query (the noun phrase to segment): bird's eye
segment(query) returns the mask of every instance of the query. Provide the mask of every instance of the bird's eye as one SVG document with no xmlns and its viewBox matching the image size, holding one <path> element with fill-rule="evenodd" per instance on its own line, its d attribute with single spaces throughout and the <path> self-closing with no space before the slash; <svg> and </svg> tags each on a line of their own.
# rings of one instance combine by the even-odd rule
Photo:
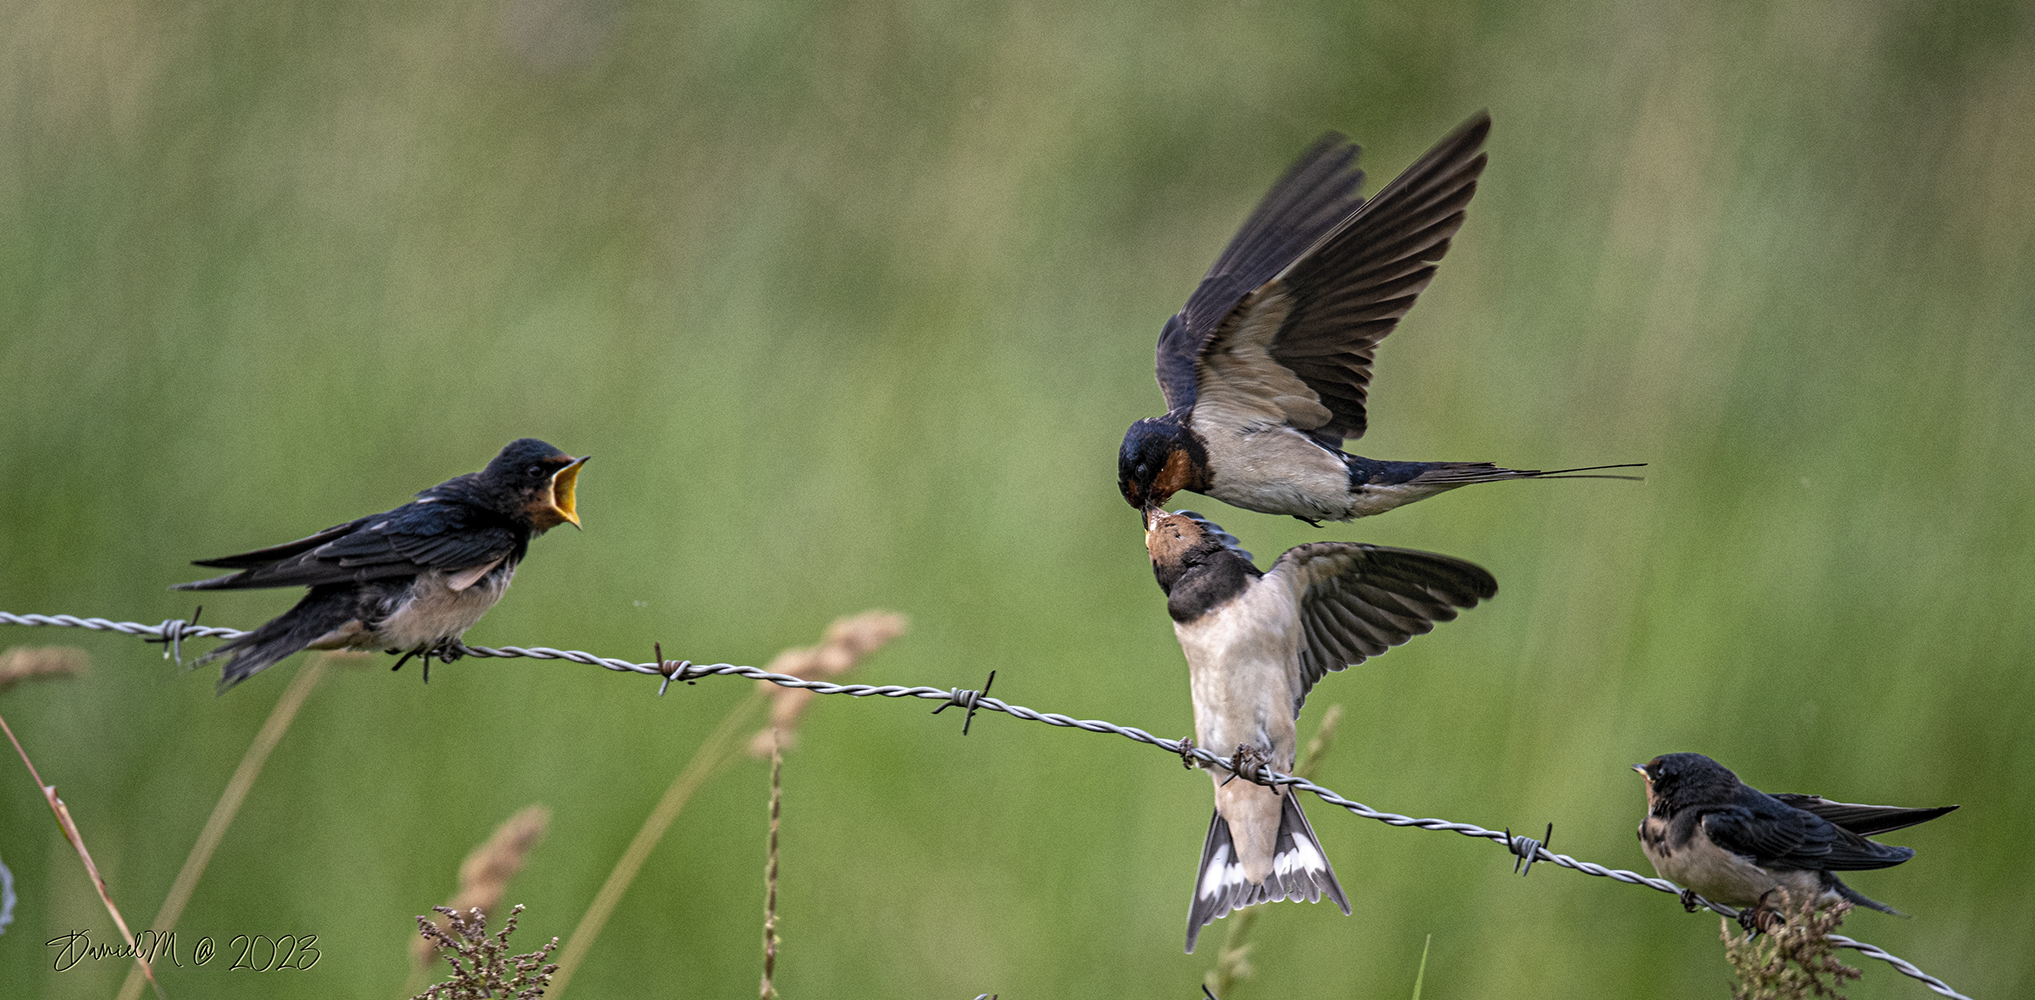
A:
<svg viewBox="0 0 2035 1000">
<path fill-rule="evenodd" d="M 527 474 L 533 477 L 537 477 L 541 475 L 543 471 L 541 465 L 533 464 L 527 468 Z"/>
</svg>

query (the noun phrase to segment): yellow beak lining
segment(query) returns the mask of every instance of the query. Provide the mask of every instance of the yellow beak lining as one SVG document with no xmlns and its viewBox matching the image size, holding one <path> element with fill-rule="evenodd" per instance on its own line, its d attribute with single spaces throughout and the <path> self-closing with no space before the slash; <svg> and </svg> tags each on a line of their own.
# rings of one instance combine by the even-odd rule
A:
<svg viewBox="0 0 2035 1000">
<path fill-rule="evenodd" d="M 576 512 L 575 501 L 575 491 L 576 479 L 580 469 L 591 456 L 578 459 L 554 473 L 551 480 L 552 505 L 557 514 L 577 528 L 582 526 Z"/>
</svg>

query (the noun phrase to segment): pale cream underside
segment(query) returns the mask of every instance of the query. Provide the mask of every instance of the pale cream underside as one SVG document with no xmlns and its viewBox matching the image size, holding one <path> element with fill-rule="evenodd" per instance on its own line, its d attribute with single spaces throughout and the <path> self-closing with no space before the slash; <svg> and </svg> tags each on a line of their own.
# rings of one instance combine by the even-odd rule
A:
<svg viewBox="0 0 2035 1000">
<path fill-rule="evenodd" d="M 1175 623 L 1175 630 L 1189 665 L 1197 745 L 1229 757 L 1240 743 L 1270 750 L 1268 763 L 1275 769 L 1289 773 L 1295 760 L 1297 740 L 1292 708 L 1298 656 L 1298 618 L 1294 598 L 1282 577 L 1256 580 L 1242 595 L 1192 623 Z M 1236 860 L 1251 881 L 1260 883 L 1272 871 L 1274 845 L 1280 822 L 1280 803 L 1271 788 L 1240 780 L 1220 785 L 1231 773 L 1214 768 L 1216 809 L 1228 823 L 1236 848 Z"/>
<path fill-rule="evenodd" d="M 382 620 L 379 628 L 371 632 L 358 620 L 351 621 L 309 643 L 309 648 L 411 649 L 459 638 L 489 611 L 508 589 L 514 568 L 488 576 L 501 560 L 489 564 L 456 572 L 431 571 L 418 576 L 409 596 Z"/>
<path fill-rule="evenodd" d="M 1736 907 L 1758 906 L 1769 891 L 1784 889 L 1797 906 L 1814 897 L 1834 902 L 1839 897 L 1833 892 L 1824 892 L 1819 872 L 1800 870 L 1771 871 L 1754 864 L 1751 859 L 1726 851 L 1705 837 L 1694 837 L 1690 843 L 1664 856 L 1651 839 L 1642 838 L 1642 849 L 1659 875 L 1714 901 Z M 1646 821 L 1648 831 L 1657 831 L 1665 822 L 1650 815 Z M 1769 906 L 1781 905 L 1777 896 L 1766 901 Z"/>
</svg>

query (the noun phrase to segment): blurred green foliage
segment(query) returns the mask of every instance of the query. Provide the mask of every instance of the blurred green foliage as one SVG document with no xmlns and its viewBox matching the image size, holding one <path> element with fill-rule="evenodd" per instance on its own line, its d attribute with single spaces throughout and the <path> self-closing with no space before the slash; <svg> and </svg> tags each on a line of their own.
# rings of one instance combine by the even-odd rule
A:
<svg viewBox="0 0 2035 1000">
<path fill-rule="evenodd" d="M 579 486 L 586 530 L 546 536 L 473 641 L 757 663 L 868 606 L 909 613 L 915 630 L 858 672 L 864 681 L 976 686 L 991 668 L 1008 700 L 1181 736 L 1191 728 L 1183 665 L 1113 468 L 1123 426 L 1162 407 L 1149 369 L 1156 332 L 1287 159 L 1327 127 L 1362 139 L 1373 190 L 1478 106 L 1497 120 L 1482 190 L 1439 280 L 1381 352 L 1365 455 L 1547 467 L 1646 460 L 1648 481 L 1484 485 L 1359 524 L 1315 529 L 1189 497 L 1261 556 L 1322 536 L 1430 548 L 1485 564 L 1504 588 L 1492 604 L 1317 688 L 1302 730 L 1332 701 L 1350 710 L 1323 782 L 1380 808 L 1525 829 L 1553 820 L 1557 850 L 1640 870 L 1638 761 L 1675 749 L 1709 752 L 1764 788 L 1964 810 L 1897 837 L 1918 859 L 1853 883 L 1915 918 L 1860 914 L 1846 926 L 1980 997 L 2035 993 L 2035 879 L 2022 853 L 2035 806 L 2035 24 L 2025 3 L 1755 3 L 669 4 L 543 0 L 444 5 L 20 2 L 0 11 L 0 608 L 151 621 L 187 614 L 188 561 L 280 541 L 399 502 L 529 434 L 594 458 Z M 1179 953 L 1209 782 L 1147 747 L 984 715 L 969 738 L 921 705 L 823 700 L 787 760 L 778 985 L 785 997 L 1192 997 L 1214 954 Z M 515 809 L 543 801 L 556 819 L 512 888 L 526 943 L 568 933 L 647 810 L 743 684 L 675 688 L 564 663 L 472 660 L 433 671 L 339 670 L 305 705 L 200 885 L 179 935 L 318 933 L 323 961 L 303 974 L 164 968 L 171 996 L 393 997 L 404 983 L 414 916 L 451 895 L 459 859 Z M 1225 997 L 1405 995 L 1428 933 L 1433 997 L 1723 996 L 1727 972 L 1713 923 L 1656 894 L 1545 867 L 1520 880 L 1488 845 L 1365 823 L 1315 806 L 1314 821 L 1357 910 L 1275 905 L 1257 930 L 1256 976 Z M 130 922 L 149 918 L 295 660 L 222 697 L 129 637 L 6 630 L 0 644 L 78 642 L 99 661 L 89 677 L 9 691 L 0 706 L 69 803 Z M 573 997 L 746 996 L 759 977 L 766 765 L 747 760 L 704 787 L 644 870 L 571 988 Z M 0 846 L 22 898 L 0 954 L 10 996 L 110 996 L 127 968 L 112 959 L 53 973 L 48 938 L 110 925 L 25 773 L 0 763 Z M 205 620 L 252 628 L 294 594 L 210 597 Z M 1871 962 L 1852 997 L 1918 997 L 1923 988 Z"/>
</svg>

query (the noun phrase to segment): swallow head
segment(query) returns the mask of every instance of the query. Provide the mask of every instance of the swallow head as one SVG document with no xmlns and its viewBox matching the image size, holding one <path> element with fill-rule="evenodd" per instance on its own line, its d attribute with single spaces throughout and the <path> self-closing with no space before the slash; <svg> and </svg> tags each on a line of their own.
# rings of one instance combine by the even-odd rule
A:
<svg viewBox="0 0 2035 1000">
<path fill-rule="evenodd" d="M 1163 591 L 1170 596 L 1174 586 L 1189 570 L 1203 562 L 1210 548 L 1208 536 L 1197 520 L 1183 514 L 1167 514 L 1155 508 L 1147 510 L 1148 526 L 1145 540 L 1155 576 Z"/>
<path fill-rule="evenodd" d="M 1201 490 L 1209 484 L 1205 451 L 1189 429 L 1169 414 L 1163 417 L 1142 419 L 1132 424 L 1126 433 L 1119 454 L 1120 490 L 1128 503 L 1139 511 L 1149 527 L 1157 510 L 1179 490 Z"/>
<path fill-rule="evenodd" d="M 1633 767 L 1645 780 L 1650 811 L 1668 815 L 1685 804 L 1726 797 L 1739 782 L 1735 774 L 1703 754 L 1682 752 L 1663 755 Z"/>
<path fill-rule="evenodd" d="M 504 448 L 479 476 L 483 481 L 509 497 L 512 513 L 526 520 L 538 533 L 567 522 L 580 527 L 575 502 L 576 479 L 580 469 L 590 456 L 574 458 L 538 439 L 526 438 L 513 442 Z"/>
<path fill-rule="evenodd" d="M 1170 594 L 1174 583 L 1189 571 L 1228 554 L 1239 557 L 1246 566 L 1251 564 L 1252 555 L 1242 549 L 1236 538 L 1194 512 L 1184 510 L 1169 514 L 1154 510 L 1148 522 L 1146 544 L 1155 574 L 1163 590 Z"/>
</svg>

